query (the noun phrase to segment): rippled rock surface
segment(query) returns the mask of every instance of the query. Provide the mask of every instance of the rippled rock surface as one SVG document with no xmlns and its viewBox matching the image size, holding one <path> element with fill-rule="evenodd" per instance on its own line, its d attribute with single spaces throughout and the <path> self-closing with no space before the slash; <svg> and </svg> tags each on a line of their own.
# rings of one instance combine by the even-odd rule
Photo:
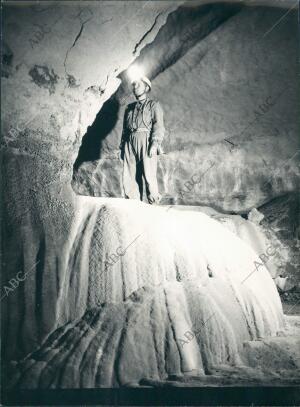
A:
<svg viewBox="0 0 300 407">
<path fill-rule="evenodd" d="M 255 252 L 235 234 L 204 213 L 189 211 L 181 211 L 168 207 L 154 207 L 135 201 L 78 197 L 77 219 L 68 244 L 68 253 L 59 300 L 58 329 L 51 334 L 39 349 L 27 357 L 17 365 L 14 380 L 20 387 L 68 387 L 115 386 L 138 382 L 144 378 L 162 381 L 171 375 L 205 375 L 216 366 L 243 366 L 246 362 L 242 351 L 244 342 L 274 336 L 285 327 L 280 299 L 271 276 L 264 266 L 258 266 L 260 260 Z"/>
</svg>

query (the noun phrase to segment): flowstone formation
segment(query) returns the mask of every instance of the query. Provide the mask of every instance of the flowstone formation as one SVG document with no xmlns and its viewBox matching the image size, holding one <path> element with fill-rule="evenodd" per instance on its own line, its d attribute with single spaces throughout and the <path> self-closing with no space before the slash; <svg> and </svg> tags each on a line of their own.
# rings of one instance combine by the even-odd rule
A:
<svg viewBox="0 0 300 407">
<path fill-rule="evenodd" d="M 15 365 L 11 385 L 27 388 L 92 387 L 137 384 L 144 380 L 164 381 L 173 376 L 191 376 L 200 378 L 223 366 L 245 370 L 250 367 L 243 349 L 244 343 L 264 338 L 275 337 L 285 326 L 281 303 L 274 282 L 265 266 L 256 267 L 260 260 L 256 253 L 235 234 L 204 213 L 189 211 L 181 211 L 168 207 L 154 207 L 135 201 L 79 197 L 75 224 L 68 243 L 68 254 L 63 275 L 59 301 L 58 329 L 52 332 L 40 348 Z"/>
</svg>

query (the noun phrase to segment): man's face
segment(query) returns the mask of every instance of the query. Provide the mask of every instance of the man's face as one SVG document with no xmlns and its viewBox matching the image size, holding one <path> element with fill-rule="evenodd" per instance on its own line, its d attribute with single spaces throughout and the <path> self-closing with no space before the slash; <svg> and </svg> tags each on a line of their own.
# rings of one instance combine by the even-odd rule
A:
<svg viewBox="0 0 300 407">
<path fill-rule="evenodd" d="M 132 83 L 132 89 L 135 96 L 136 97 L 143 95 L 147 91 L 148 85 L 147 85 L 141 80 L 137 80 Z"/>
</svg>

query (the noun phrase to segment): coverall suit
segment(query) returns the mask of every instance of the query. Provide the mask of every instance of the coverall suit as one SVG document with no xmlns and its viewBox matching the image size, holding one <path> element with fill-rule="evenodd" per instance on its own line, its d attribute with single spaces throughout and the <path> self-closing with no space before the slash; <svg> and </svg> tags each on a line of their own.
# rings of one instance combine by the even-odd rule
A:
<svg viewBox="0 0 300 407">
<path fill-rule="evenodd" d="M 120 147 L 123 161 L 123 185 L 125 198 L 142 200 L 142 181 L 141 176 L 145 179 L 146 192 L 149 203 L 157 203 L 160 199 L 157 182 L 157 155 L 160 151 L 160 145 L 164 136 L 163 111 L 158 101 L 147 98 L 145 100 L 132 103 L 126 107 L 124 115 L 123 129 Z M 149 150 L 152 145 L 158 147 L 150 159 L 149 155 Z"/>
</svg>

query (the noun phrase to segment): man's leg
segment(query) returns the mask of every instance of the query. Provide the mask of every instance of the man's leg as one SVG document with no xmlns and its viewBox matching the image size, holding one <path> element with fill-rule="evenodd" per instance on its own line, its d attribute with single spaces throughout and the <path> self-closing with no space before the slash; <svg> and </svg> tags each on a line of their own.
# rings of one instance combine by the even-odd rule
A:
<svg viewBox="0 0 300 407">
<path fill-rule="evenodd" d="M 148 200 L 150 204 L 157 203 L 160 201 L 161 197 L 158 191 L 157 176 L 157 161 L 158 163 L 157 153 L 150 158 L 148 154 L 149 153 L 149 149 L 148 136 L 144 141 L 142 150 L 143 158 L 144 177 L 145 181 Z"/>
<path fill-rule="evenodd" d="M 130 142 L 126 142 L 124 148 L 123 172 L 123 186 L 124 190 L 125 198 L 132 199 L 140 199 L 139 187 L 136 181 L 136 166 L 137 164 L 136 159 L 136 155 Z"/>
</svg>

